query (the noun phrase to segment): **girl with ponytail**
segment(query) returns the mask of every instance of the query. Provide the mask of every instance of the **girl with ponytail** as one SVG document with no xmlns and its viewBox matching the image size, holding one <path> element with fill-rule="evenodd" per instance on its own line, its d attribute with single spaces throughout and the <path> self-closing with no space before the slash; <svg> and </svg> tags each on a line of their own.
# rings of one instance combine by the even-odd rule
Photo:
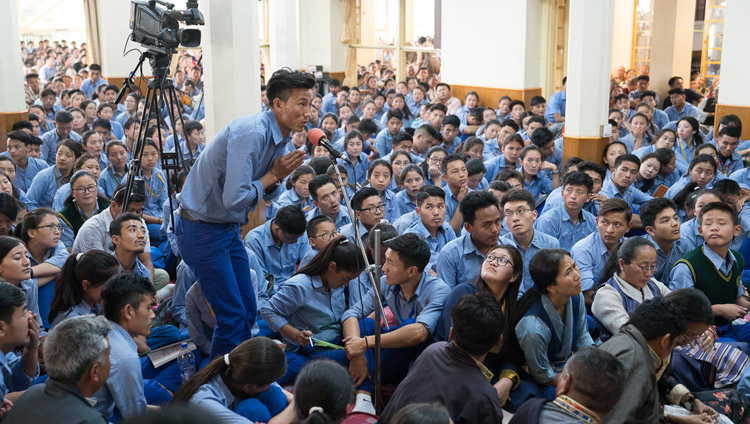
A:
<svg viewBox="0 0 750 424">
<path fill-rule="evenodd" d="M 98 315 L 102 313 L 100 303 L 102 286 L 109 278 L 119 273 L 119 264 L 114 256 L 102 250 L 92 250 L 85 253 L 79 253 L 70 255 L 63 265 L 61 275 L 57 278 L 48 317 L 52 327 L 68 318 L 92 313 Z"/>
<path fill-rule="evenodd" d="M 229 353 L 214 359 L 204 368 L 183 384 L 173 397 L 172 404 L 190 403 L 203 409 L 215 418 L 215 422 L 236 423 L 267 422 L 287 408 L 292 398 L 273 382 L 280 378 L 286 370 L 286 361 L 284 353 L 280 346 L 271 339 L 263 337 L 256 337 L 243 342 Z"/>
<path fill-rule="evenodd" d="M 296 412 L 296 423 L 317 424 L 340 423 L 346 416 L 347 407 L 352 401 L 354 393 L 353 383 L 346 368 L 339 364 L 329 360 L 320 360 L 311 362 L 300 371 L 295 383 L 294 404 Z"/>
</svg>

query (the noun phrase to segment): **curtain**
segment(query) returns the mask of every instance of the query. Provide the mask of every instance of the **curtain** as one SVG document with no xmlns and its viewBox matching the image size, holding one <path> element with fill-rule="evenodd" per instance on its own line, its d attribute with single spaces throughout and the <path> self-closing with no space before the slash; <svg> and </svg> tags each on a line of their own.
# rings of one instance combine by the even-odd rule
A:
<svg viewBox="0 0 750 424">
<path fill-rule="evenodd" d="M 340 43 L 348 45 L 355 42 L 356 38 L 353 33 L 356 27 L 356 19 L 355 15 L 356 9 L 355 0 L 341 0 L 342 19 L 343 23 L 340 38 Z M 343 85 L 352 86 L 356 85 L 357 81 L 356 49 L 347 46 L 346 53 L 346 76 Z"/>
<path fill-rule="evenodd" d="M 87 51 L 88 63 L 90 64 L 94 63 L 101 64 L 101 54 L 99 36 L 98 25 L 97 0 L 83 0 L 87 32 Z"/>
</svg>

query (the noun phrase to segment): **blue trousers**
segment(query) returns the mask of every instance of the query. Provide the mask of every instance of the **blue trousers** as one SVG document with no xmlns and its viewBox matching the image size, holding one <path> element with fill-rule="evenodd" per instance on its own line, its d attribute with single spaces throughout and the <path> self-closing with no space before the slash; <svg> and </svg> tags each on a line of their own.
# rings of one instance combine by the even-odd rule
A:
<svg viewBox="0 0 750 424">
<path fill-rule="evenodd" d="M 292 352 L 287 350 L 285 353 L 287 360 L 287 369 L 285 374 L 276 382 L 283 386 L 294 384 L 297 375 L 300 371 L 310 360 L 319 359 L 329 359 L 348 367 L 349 362 L 347 358 L 346 351 L 341 349 L 311 348 L 309 345 Z M 341 344 L 340 340 L 332 342 L 335 344 Z"/>
<path fill-rule="evenodd" d="M 175 232 L 179 249 L 183 259 L 193 270 L 204 294 L 216 316 L 216 326 L 213 335 L 210 358 L 228 353 L 243 341 L 251 337 L 251 331 L 257 312 L 256 298 L 251 281 L 248 256 L 240 236 L 239 224 L 215 225 L 188 220 L 178 216 L 176 220 Z"/>
<path fill-rule="evenodd" d="M 286 408 L 287 404 L 286 396 L 278 384 L 272 384 L 268 389 L 240 402 L 235 408 L 234 412 L 246 418 L 252 422 L 268 422 L 273 417 L 279 414 Z"/>
<path fill-rule="evenodd" d="M 48 316 L 50 311 L 51 302 L 54 296 L 54 292 L 55 280 L 52 280 L 45 285 L 39 288 L 38 293 L 38 301 L 39 313 L 45 328 L 50 328 L 50 324 L 48 320 Z"/>
</svg>

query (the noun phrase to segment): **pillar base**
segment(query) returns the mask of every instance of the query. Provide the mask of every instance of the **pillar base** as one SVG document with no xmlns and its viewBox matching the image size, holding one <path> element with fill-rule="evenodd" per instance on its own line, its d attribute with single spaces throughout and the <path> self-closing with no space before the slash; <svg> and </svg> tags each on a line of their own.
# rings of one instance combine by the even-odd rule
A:
<svg viewBox="0 0 750 424">
<path fill-rule="evenodd" d="M 586 161 L 589 161 L 601 164 L 604 151 L 608 143 L 608 139 L 601 137 L 594 137 L 572 136 L 564 135 L 563 156 L 564 161 L 572 157 L 578 157 Z"/>
<path fill-rule="evenodd" d="M 715 109 L 714 128 L 714 132 L 715 136 L 718 136 L 718 124 L 723 116 L 732 114 L 737 115 L 744 124 L 741 136 L 742 141 L 750 139 L 750 121 L 750 106 L 744 106 L 721 104 L 717 104 Z"/>
<path fill-rule="evenodd" d="M 28 119 L 28 111 L 21 111 L 17 112 L 0 112 L 0 151 L 7 151 L 7 133 L 11 131 L 13 124 L 19 121 Z"/>
<path fill-rule="evenodd" d="M 509 89 L 471 86 L 461 85 L 451 85 L 451 95 L 459 99 L 463 103 L 467 93 L 473 91 L 477 93 L 480 99 L 479 106 L 497 109 L 499 99 L 503 96 L 508 96 L 512 99 L 523 100 L 528 110 L 532 98 L 535 96 L 542 96 L 542 88 Z"/>
</svg>

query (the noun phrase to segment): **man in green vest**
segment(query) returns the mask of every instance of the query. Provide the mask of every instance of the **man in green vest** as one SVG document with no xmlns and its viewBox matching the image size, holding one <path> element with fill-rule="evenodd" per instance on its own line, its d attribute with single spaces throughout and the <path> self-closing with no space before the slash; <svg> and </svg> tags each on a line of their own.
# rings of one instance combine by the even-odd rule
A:
<svg viewBox="0 0 750 424">
<path fill-rule="evenodd" d="M 739 325 L 731 324 L 735 320 L 746 316 L 750 307 L 747 297 L 747 292 L 741 282 L 744 260 L 740 253 L 730 249 L 733 238 L 739 235 L 742 231 L 736 209 L 723 202 L 713 202 L 703 207 L 699 215 L 699 224 L 698 231 L 705 241 L 702 245 L 688 252 L 676 264 L 672 270 L 670 278 L 670 290 L 694 287 L 704 292 L 711 302 L 715 321 L 719 335 L 746 342 L 750 341 L 750 326 L 745 323 Z"/>
</svg>

